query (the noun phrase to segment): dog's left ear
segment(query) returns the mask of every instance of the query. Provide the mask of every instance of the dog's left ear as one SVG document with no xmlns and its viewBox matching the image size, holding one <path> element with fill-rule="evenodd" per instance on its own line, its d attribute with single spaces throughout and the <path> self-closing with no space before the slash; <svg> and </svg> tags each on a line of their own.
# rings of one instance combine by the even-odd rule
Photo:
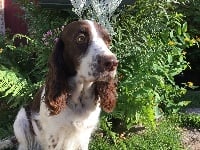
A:
<svg viewBox="0 0 200 150">
<path fill-rule="evenodd" d="M 45 90 L 45 102 L 50 111 L 50 115 L 55 115 L 59 113 L 65 106 L 66 105 L 67 91 L 66 86 L 67 88 L 67 83 L 66 79 L 67 77 L 65 69 L 65 63 L 63 58 L 64 44 L 62 40 L 60 39 L 59 39 L 56 44 L 54 49 L 50 57 L 49 62 L 49 70 L 47 76 Z"/>
<path fill-rule="evenodd" d="M 102 109 L 106 112 L 112 112 L 116 105 L 117 93 L 116 89 L 117 85 L 116 81 L 113 79 L 112 78 L 109 82 L 99 81 L 98 80 L 95 84 L 95 89 L 96 99 L 100 98 L 100 105 Z"/>
</svg>

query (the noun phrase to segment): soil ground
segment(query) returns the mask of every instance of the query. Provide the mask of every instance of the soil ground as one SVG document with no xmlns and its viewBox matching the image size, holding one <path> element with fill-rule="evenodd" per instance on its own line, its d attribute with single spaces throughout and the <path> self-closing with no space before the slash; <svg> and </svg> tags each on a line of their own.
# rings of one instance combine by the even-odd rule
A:
<svg viewBox="0 0 200 150">
<path fill-rule="evenodd" d="M 182 132 L 182 142 L 184 146 L 184 148 L 186 148 L 188 150 L 200 150 L 200 129 L 194 129 L 184 128 Z"/>
<path fill-rule="evenodd" d="M 184 146 L 184 148 L 186 148 L 188 150 L 200 150 L 200 129 L 188 128 L 183 128 L 182 131 L 182 142 Z M 200 108 L 190 108 L 186 110 L 186 113 L 192 113 L 199 114 L 200 116 Z"/>
</svg>

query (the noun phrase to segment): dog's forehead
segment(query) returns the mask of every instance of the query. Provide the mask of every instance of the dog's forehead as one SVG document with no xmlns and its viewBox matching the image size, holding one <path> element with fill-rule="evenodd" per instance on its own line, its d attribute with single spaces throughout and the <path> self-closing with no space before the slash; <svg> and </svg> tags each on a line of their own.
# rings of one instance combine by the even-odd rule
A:
<svg viewBox="0 0 200 150">
<path fill-rule="evenodd" d="M 90 28 L 93 38 L 93 39 L 102 38 L 103 40 L 107 40 L 110 39 L 110 36 L 107 30 L 102 26 L 96 22 L 88 20 L 87 19 L 88 25 L 89 23 Z"/>
<path fill-rule="evenodd" d="M 107 31 L 100 25 L 94 21 L 88 20 L 78 20 L 80 21 L 75 21 L 71 23 L 66 26 L 65 27 L 63 31 L 63 35 L 61 36 L 71 36 L 76 33 L 82 32 L 89 33 L 87 34 L 91 35 L 92 40 L 93 39 L 99 38 L 100 36 L 100 38 L 109 37 L 109 35 Z"/>
<path fill-rule="evenodd" d="M 89 24 L 85 21 L 76 21 L 72 22 L 65 26 L 62 32 L 63 36 L 67 34 L 69 36 L 70 36 L 74 33 L 80 32 L 81 31 L 85 32 L 89 32 L 90 28 L 89 30 L 90 27 Z"/>
<path fill-rule="evenodd" d="M 89 20 L 87 20 L 87 22 L 89 26 L 92 37 L 92 39 L 95 39 L 99 37 L 99 31 L 100 33 L 99 28 L 96 27 L 98 27 L 97 23 Z"/>
</svg>

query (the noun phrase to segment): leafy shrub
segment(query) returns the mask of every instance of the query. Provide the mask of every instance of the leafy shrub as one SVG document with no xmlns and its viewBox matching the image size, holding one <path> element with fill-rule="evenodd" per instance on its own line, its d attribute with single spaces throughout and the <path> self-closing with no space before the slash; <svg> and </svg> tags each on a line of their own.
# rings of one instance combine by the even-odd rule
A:
<svg viewBox="0 0 200 150">
<path fill-rule="evenodd" d="M 7 107 L 9 107 L 5 105 L 7 104 L 5 104 L 0 101 L 0 142 L 1 140 L 1 139 L 13 134 L 13 127 L 12 129 L 13 119 L 16 117 L 13 114 L 14 111 L 11 112 Z"/>
<path fill-rule="evenodd" d="M 116 33 L 113 39 L 113 51 L 116 52 L 120 62 L 119 70 L 118 71 L 120 88 L 118 93 L 119 95 L 118 108 L 113 115 L 117 118 L 121 118 L 129 129 L 134 123 L 142 123 L 154 125 L 155 123 L 155 119 L 163 115 L 163 112 L 168 113 L 178 112 L 179 108 L 188 104 L 188 102 L 179 100 L 180 96 L 185 93 L 184 89 L 177 86 L 174 81 L 174 76 L 180 73 L 187 67 L 187 63 L 185 60 L 185 56 L 184 49 L 195 44 L 195 41 L 192 40 L 187 32 L 187 24 L 183 19 L 183 15 L 175 11 L 174 3 L 161 0 L 157 1 L 151 0 L 137 0 L 134 6 L 125 9 L 119 13 L 120 15 L 114 19 L 115 29 Z"/>
<path fill-rule="evenodd" d="M 28 23 L 29 29 L 29 36 L 17 34 L 10 38 L 12 36 L 8 34 L 4 37 L 1 36 L 0 41 L 1 45 L 0 64 L 0 93 L 1 97 L 9 103 L 10 102 L 11 106 L 15 107 L 19 106 L 28 102 L 32 99 L 34 94 L 36 90 L 43 82 L 47 69 L 47 65 L 48 57 L 52 50 L 56 39 L 59 35 L 62 26 L 66 24 L 69 20 L 73 20 L 75 17 L 74 15 L 68 16 L 70 13 L 68 10 L 64 11 L 56 10 L 58 11 L 50 10 L 44 10 L 30 2 L 28 3 L 23 3 L 25 11 L 25 18 Z M 20 43 L 16 47 L 16 39 L 21 39 L 25 40 L 26 44 Z M 62 18 L 63 14 L 65 14 L 66 18 Z"/>
<path fill-rule="evenodd" d="M 199 114 L 190 113 L 186 114 L 188 113 L 180 113 L 172 115 L 169 117 L 170 119 L 171 120 L 179 126 L 181 127 L 190 128 L 195 128 L 199 129 L 200 127 L 200 118 Z"/>
<path fill-rule="evenodd" d="M 199 32 L 200 20 L 200 7 L 199 7 L 200 5 L 200 1 L 198 0 L 187 0 L 184 4 L 180 3 L 181 4 L 177 5 L 177 11 L 183 14 L 184 14 L 185 18 L 185 19 L 188 23 L 190 27 L 189 29 L 189 33 L 190 33 L 192 37 L 200 36 Z"/>
<path fill-rule="evenodd" d="M 28 76 L 31 70 L 33 63 L 31 63 L 31 52 L 28 46 L 24 46 L 23 50 L 19 47 L 14 46 L 14 43 L 16 35 L 11 40 L 6 38 L 2 38 L 1 43 L 2 47 L 2 51 L 0 55 L 0 62 L 1 60 L 0 69 L 0 91 L 1 99 L 6 100 L 7 103 L 12 102 L 11 106 L 15 107 L 19 104 L 21 104 L 24 102 L 22 101 L 27 102 L 31 96 L 31 92 L 35 86 L 31 81 L 31 80 Z"/>
<path fill-rule="evenodd" d="M 199 33 L 200 27 L 200 1 L 198 0 L 187 0 L 185 4 L 184 5 L 182 4 L 177 6 L 177 11 L 183 14 L 186 17 L 184 18 L 187 22 L 189 27 L 188 30 L 188 31 L 193 39 L 193 40 L 197 40 L 195 41 L 199 44 L 192 47 L 186 49 L 187 54 L 186 55 L 187 61 L 190 62 L 190 69 L 188 66 L 188 70 L 191 70 L 196 73 L 197 77 L 200 71 L 200 49 L 199 45 L 200 41 L 200 31 Z M 196 83 L 197 84 L 199 85 L 199 83 L 197 80 Z"/>
</svg>

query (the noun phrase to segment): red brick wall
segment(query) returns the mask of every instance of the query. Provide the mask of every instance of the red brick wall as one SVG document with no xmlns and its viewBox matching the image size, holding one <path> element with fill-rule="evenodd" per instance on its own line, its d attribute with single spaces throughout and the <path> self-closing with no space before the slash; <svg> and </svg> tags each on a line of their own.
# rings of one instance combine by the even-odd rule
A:
<svg viewBox="0 0 200 150">
<path fill-rule="evenodd" d="M 27 32 L 27 26 L 25 22 L 22 18 L 19 17 L 22 16 L 23 16 L 24 12 L 20 9 L 19 5 L 15 3 L 11 0 L 5 0 L 4 3 L 5 25 L 6 29 L 9 28 L 13 34 L 18 33 L 26 34 Z"/>
</svg>

